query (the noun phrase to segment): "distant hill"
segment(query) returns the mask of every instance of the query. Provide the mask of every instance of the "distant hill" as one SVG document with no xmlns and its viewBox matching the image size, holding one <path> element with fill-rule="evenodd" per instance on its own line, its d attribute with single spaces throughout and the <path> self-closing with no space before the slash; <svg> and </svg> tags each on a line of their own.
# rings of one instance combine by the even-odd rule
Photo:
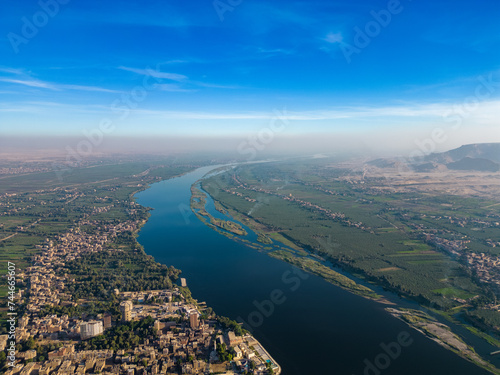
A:
<svg viewBox="0 0 500 375">
<path fill-rule="evenodd" d="M 438 165 L 439 164 L 429 162 L 427 163 L 421 164 L 412 166 L 413 170 L 417 172 L 429 172 L 434 170 L 437 169 Z"/>
<path fill-rule="evenodd" d="M 449 151 L 427 155 L 426 157 L 417 162 L 409 162 L 403 158 L 387 159 L 377 159 L 366 163 L 372 167 L 383 169 L 395 169 L 402 170 L 407 169 L 423 173 L 428 172 L 452 170 L 474 171 L 485 172 L 496 172 L 500 171 L 500 143 L 483 143 L 481 144 L 473 144 L 465 145 Z"/>
<path fill-rule="evenodd" d="M 490 160 L 481 158 L 475 158 L 465 157 L 459 161 L 446 164 L 448 169 L 457 170 L 471 170 L 489 172 L 496 172 L 500 170 L 500 164 L 494 162 Z"/>
<path fill-rule="evenodd" d="M 444 164 L 449 170 L 463 170 L 487 172 L 498 172 L 500 169 L 500 143 L 485 143 L 481 144 L 473 144 L 465 145 L 455 149 L 446 152 L 428 155 L 426 158 L 427 161 L 435 164 Z"/>
<path fill-rule="evenodd" d="M 471 144 L 462 146 L 458 148 L 446 152 L 428 155 L 425 160 L 446 164 L 459 161 L 465 158 L 480 159 L 486 159 L 500 164 L 500 143 L 483 143 L 481 144 Z"/>
<path fill-rule="evenodd" d="M 367 164 L 375 166 L 379 168 L 385 168 L 392 167 L 395 165 L 395 161 L 387 159 L 382 158 L 371 161 L 370 160 Z"/>
</svg>

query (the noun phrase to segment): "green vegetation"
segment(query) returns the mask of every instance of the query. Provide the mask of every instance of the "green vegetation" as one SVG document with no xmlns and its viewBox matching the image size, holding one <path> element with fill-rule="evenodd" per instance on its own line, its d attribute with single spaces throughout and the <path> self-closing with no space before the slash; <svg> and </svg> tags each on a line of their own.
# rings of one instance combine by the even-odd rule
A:
<svg viewBox="0 0 500 375">
<path fill-rule="evenodd" d="M 266 367 L 268 374 L 273 375 L 274 373 L 274 371 L 272 367 L 271 363 L 267 362 L 266 365 Z"/>
<path fill-rule="evenodd" d="M 357 283 L 349 278 L 343 275 L 320 263 L 319 261 L 308 258 L 296 256 L 288 252 L 281 250 L 270 252 L 270 255 L 288 262 L 304 270 L 322 277 L 329 282 L 333 284 L 341 287 L 361 296 L 373 299 L 379 299 L 380 296 L 370 289 Z"/>
<path fill-rule="evenodd" d="M 434 290 L 435 293 L 446 297 L 457 298 L 465 300 L 475 296 L 474 295 L 463 290 L 461 290 L 456 288 L 450 287 L 446 288 Z"/>
<path fill-rule="evenodd" d="M 214 201 L 215 209 L 220 212 L 224 214 L 227 214 L 228 213 L 226 209 L 217 201 Z"/>
<path fill-rule="evenodd" d="M 209 215 L 210 219 L 210 223 L 226 231 L 230 232 L 239 236 L 245 236 L 248 234 L 238 223 L 232 222 L 228 220 L 222 220 L 215 218 L 214 218 Z"/>
<path fill-rule="evenodd" d="M 258 234 L 258 236 L 257 241 L 264 244 L 272 244 L 273 242 L 269 237 L 263 234 Z"/>
<path fill-rule="evenodd" d="M 228 350 L 225 343 L 221 344 L 217 344 L 216 349 L 219 360 L 222 362 L 232 361 L 234 357 L 234 353 L 231 349 L 233 348 L 231 348 Z"/>
<path fill-rule="evenodd" d="M 86 350 L 98 350 L 109 349 L 118 350 L 123 349 L 127 350 L 138 346 L 144 343 L 144 338 L 157 336 L 154 327 L 154 319 L 151 317 L 147 317 L 139 321 L 134 321 L 122 323 L 105 331 L 103 335 L 97 336 L 85 341 L 80 342 L 79 349 Z"/>
<path fill-rule="evenodd" d="M 97 253 L 91 253 L 69 262 L 65 266 L 58 269 L 58 274 L 67 274 L 76 281 L 67 286 L 67 292 L 71 294 L 75 300 L 82 299 L 111 297 L 115 288 L 121 291 L 131 291 L 154 290 L 172 288 L 173 283 L 178 277 L 180 271 L 171 266 L 162 265 L 154 261 L 152 257 L 145 254 L 142 250 L 124 251 L 105 251 Z"/>
<path fill-rule="evenodd" d="M 209 226 L 215 229 L 220 229 L 224 230 L 219 232 L 229 237 L 233 234 L 239 236 L 245 236 L 248 234 L 243 228 L 240 224 L 234 222 L 229 220 L 222 220 L 214 217 L 206 211 L 206 194 L 196 187 L 196 182 L 191 188 L 192 195 L 191 198 L 191 207 L 192 209 L 200 220 Z M 218 205 L 220 211 L 222 210 L 222 206 Z"/>
<path fill-rule="evenodd" d="M 112 300 L 110 301 L 96 301 L 80 304 L 76 306 L 68 305 L 64 305 L 52 306 L 46 305 L 38 314 L 40 317 L 56 315 L 57 316 L 68 315 L 68 317 L 81 319 L 82 317 L 87 315 L 96 316 L 99 314 L 110 313 L 114 321 L 119 320 L 121 314 L 118 300 Z"/>
<path fill-rule="evenodd" d="M 226 317 L 222 316 L 217 316 L 217 319 L 224 329 L 234 331 L 237 336 L 241 336 L 247 332 L 246 330 L 242 329 L 241 325 L 237 322 Z"/>
<path fill-rule="evenodd" d="M 472 323 L 484 330 L 493 330 L 495 333 L 500 334 L 500 312 L 495 310 L 478 308 L 480 309 L 469 311 L 465 314 L 465 318 Z"/>
</svg>

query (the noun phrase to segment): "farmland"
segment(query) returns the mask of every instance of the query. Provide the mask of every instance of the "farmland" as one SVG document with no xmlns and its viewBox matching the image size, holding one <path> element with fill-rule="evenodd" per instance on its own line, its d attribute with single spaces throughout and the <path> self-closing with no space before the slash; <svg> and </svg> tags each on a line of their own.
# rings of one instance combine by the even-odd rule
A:
<svg viewBox="0 0 500 375">
<path fill-rule="evenodd" d="M 415 175 L 399 180 L 377 175 L 369 175 L 348 165 L 333 164 L 330 160 L 320 160 L 293 162 L 282 162 L 242 166 L 204 181 L 202 187 L 220 204 L 242 222 L 254 222 L 257 230 L 271 238 L 280 237 L 311 255 L 320 256 L 349 272 L 427 306 L 454 314 L 462 314 L 481 322 L 483 329 L 496 330 L 499 313 L 493 307 L 499 293 L 493 269 L 485 277 L 484 268 L 490 259 L 494 264 L 500 248 L 497 243 L 500 239 L 500 207 L 493 191 L 498 187 L 497 177 L 484 181 L 481 192 L 473 194 L 461 190 L 465 184 L 476 184 L 479 177 L 456 174 L 449 176 Z M 300 262 L 295 255 L 276 253 L 278 257 L 295 264 Z M 491 183 L 492 194 L 488 194 L 487 183 Z M 482 263 L 474 262 L 478 259 L 489 259 Z M 487 309 L 489 313 L 473 313 Z"/>
</svg>

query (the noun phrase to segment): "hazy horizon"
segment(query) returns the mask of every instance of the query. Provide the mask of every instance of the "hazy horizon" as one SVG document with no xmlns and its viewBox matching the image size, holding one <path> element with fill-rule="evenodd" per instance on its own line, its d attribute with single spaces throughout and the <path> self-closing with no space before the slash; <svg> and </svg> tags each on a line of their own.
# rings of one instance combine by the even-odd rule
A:
<svg viewBox="0 0 500 375">
<path fill-rule="evenodd" d="M 75 159 L 87 159 L 112 154 L 132 155 L 136 154 L 167 155 L 190 154 L 194 155 L 204 153 L 244 160 L 257 160 L 269 157 L 298 156 L 321 154 L 332 156 L 368 157 L 372 158 L 383 157 L 398 157 L 407 158 L 448 151 L 464 145 L 476 143 L 496 143 L 494 142 L 461 142 L 457 140 L 440 144 L 432 142 L 430 138 L 419 143 L 411 144 L 411 139 L 406 143 L 400 143 L 391 147 L 381 142 L 375 142 L 361 141 L 345 135 L 341 137 L 329 134 L 294 136 L 281 135 L 274 138 L 268 143 L 262 142 L 257 135 L 250 135 L 243 137 L 151 137 L 103 137 L 101 142 L 91 143 L 92 139 L 85 136 L 75 137 L 33 137 L 9 136 L 0 138 L 0 154 L 4 157 L 11 155 L 14 159 L 24 155 L 33 157 L 37 155 L 41 158 L 52 157 Z"/>
</svg>

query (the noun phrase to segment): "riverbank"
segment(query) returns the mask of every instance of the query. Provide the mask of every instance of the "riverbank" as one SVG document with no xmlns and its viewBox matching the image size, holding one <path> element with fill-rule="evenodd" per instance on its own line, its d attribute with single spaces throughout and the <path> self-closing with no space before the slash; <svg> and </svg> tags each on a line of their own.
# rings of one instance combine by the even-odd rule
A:
<svg viewBox="0 0 500 375">
<path fill-rule="evenodd" d="M 395 317 L 403 321 L 416 330 L 447 349 L 452 351 L 463 358 L 489 371 L 494 374 L 500 374 L 500 370 L 484 360 L 475 352 L 473 348 L 468 345 L 446 325 L 438 322 L 427 314 L 421 311 L 408 309 L 385 308 L 389 313 Z"/>
</svg>

